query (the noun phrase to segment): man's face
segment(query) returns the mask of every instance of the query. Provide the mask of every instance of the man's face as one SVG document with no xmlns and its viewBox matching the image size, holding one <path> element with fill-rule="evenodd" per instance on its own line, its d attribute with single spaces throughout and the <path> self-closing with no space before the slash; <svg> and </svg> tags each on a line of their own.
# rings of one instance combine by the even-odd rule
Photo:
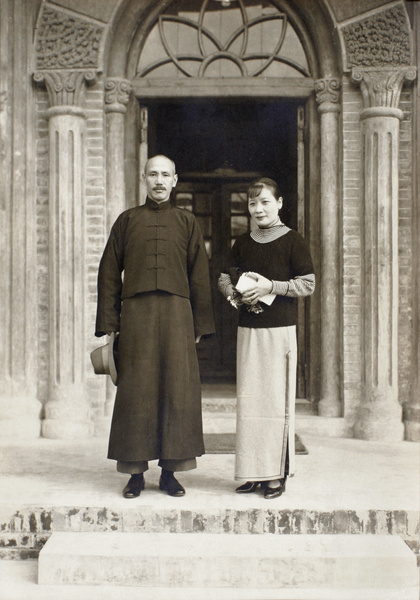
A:
<svg viewBox="0 0 420 600">
<path fill-rule="evenodd" d="M 146 183 L 148 196 L 156 202 L 162 202 L 168 200 L 172 189 L 176 186 L 177 180 L 177 176 L 175 173 L 173 162 L 165 157 L 158 156 L 153 158 L 148 161 L 145 172 L 144 177 Z"/>
</svg>

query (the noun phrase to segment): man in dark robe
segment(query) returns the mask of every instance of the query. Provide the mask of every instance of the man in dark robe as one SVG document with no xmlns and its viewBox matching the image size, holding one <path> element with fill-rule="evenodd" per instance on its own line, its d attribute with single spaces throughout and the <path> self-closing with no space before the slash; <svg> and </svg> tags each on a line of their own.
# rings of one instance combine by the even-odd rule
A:
<svg viewBox="0 0 420 600">
<path fill-rule="evenodd" d="M 148 195 L 144 205 L 126 210 L 117 219 L 113 226 L 99 266 L 96 336 L 118 332 L 118 383 L 109 441 L 108 458 L 117 460 L 117 471 L 132 475 L 122 494 L 127 498 L 137 497 L 144 488 L 144 473 L 148 468 L 148 461 L 158 459 L 162 471 L 158 487 L 173 496 L 182 496 L 186 491 L 174 476 L 174 471 L 184 471 L 196 468 L 196 457 L 204 453 L 202 428 L 201 389 L 195 344 L 200 341 L 201 336 L 214 333 L 208 262 L 203 239 L 197 222 L 192 212 L 171 206 L 170 194 L 177 181 L 174 162 L 167 157 L 159 155 L 148 160 L 144 174 Z"/>
</svg>

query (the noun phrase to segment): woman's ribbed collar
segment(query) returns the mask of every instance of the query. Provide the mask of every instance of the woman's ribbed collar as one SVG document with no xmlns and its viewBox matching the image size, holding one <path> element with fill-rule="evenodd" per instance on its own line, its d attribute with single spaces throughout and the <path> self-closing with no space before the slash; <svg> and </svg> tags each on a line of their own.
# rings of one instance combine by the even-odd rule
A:
<svg viewBox="0 0 420 600">
<path fill-rule="evenodd" d="M 281 222 L 269 228 L 259 228 L 250 232 L 250 235 L 253 240 L 260 243 L 267 243 L 275 240 L 281 237 L 290 231 L 290 228 Z"/>
</svg>

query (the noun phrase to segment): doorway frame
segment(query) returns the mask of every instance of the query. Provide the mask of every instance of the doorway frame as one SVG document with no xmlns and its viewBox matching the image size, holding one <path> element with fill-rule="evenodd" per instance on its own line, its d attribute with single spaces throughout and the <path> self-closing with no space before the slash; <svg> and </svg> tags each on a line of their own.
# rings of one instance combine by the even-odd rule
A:
<svg viewBox="0 0 420 600">
<path fill-rule="evenodd" d="M 252 107 L 257 120 L 259 106 L 268 103 L 276 106 L 279 119 L 282 112 L 282 103 L 293 101 L 294 111 L 294 130 L 295 140 L 288 140 L 296 146 L 294 163 L 296 172 L 292 177 L 285 197 L 287 203 L 289 199 L 296 203 L 295 223 L 289 225 L 300 233 L 308 242 L 311 230 L 317 230 L 316 226 L 311 226 L 309 199 L 305 197 L 308 189 L 308 175 L 305 171 L 313 152 L 305 154 L 305 128 L 308 121 L 308 105 L 311 95 L 304 100 L 296 95 L 296 91 L 289 97 L 276 98 L 256 97 L 242 96 L 235 99 L 239 106 L 245 104 Z M 311 331 L 310 322 L 310 302 L 317 302 L 316 298 L 298 300 L 298 322 L 297 333 L 299 357 L 298 356 L 297 399 L 311 399 L 312 411 L 316 411 L 315 401 L 318 396 L 315 386 L 316 382 L 315 378 L 319 371 L 316 359 L 311 360 L 311 354 L 318 355 L 312 352 L 311 347 L 317 347 L 317 343 L 311 344 Z M 128 179 L 136 174 L 140 177 L 142 155 L 146 161 L 148 155 L 144 153 L 145 138 L 149 138 L 149 156 L 166 149 L 159 148 L 154 122 L 158 117 L 158 112 L 148 108 L 175 102 L 180 105 L 183 99 L 190 104 L 207 104 L 216 105 L 232 104 L 232 96 L 216 97 L 197 97 L 192 99 L 184 92 L 175 99 L 170 96 L 158 97 L 160 86 L 156 90 L 149 90 L 148 98 L 136 99 L 142 102 L 140 113 L 147 112 L 148 136 L 144 135 L 143 128 L 140 135 L 139 165 L 134 165 L 127 174 Z M 178 172 L 180 179 L 177 187 L 191 180 L 198 182 L 223 181 L 233 183 L 237 180 L 247 179 L 251 181 L 263 175 L 277 177 L 273 174 L 266 172 L 237 172 L 229 168 L 218 168 L 213 171 L 203 172 Z M 140 181 L 139 205 L 146 199 L 142 193 Z M 130 185 L 130 189 L 136 189 L 137 185 L 134 180 Z M 287 190 L 282 181 L 282 190 Z M 139 120 L 143 126 L 144 117 Z M 217 291 L 217 287 L 213 281 L 213 286 Z M 134 131 L 130 124 L 129 131 Z M 319 314 L 315 309 L 313 314 Z M 314 243 L 315 248 L 320 246 Z"/>
<path fill-rule="evenodd" d="M 300 102 L 304 108 L 300 118 L 304 123 L 296 123 L 303 133 L 305 144 L 302 139 L 301 154 L 298 159 L 303 165 L 301 181 L 296 181 L 296 188 L 300 187 L 300 202 L 303 207 L 300 217 L 304 224 L 304 231 L 301 232 L 312 249 L 315 271 L 319 273 L 321 262 L 318 250 L 321 246 L 320 237 L 320 204 L 317 200 L 320 193 L 318 176 L 320 168 L 319 117 L 314 98 L 315 83 L 311 78 L 283 80 L 274 80 L 268 84 L 258 85 L 258 81 L 235 78 L 222 80 L 208 80 L 193 81 L 187 80 L 184 85 L 163 86 L 163 82 L 146 82 L 133 79 L 133 96 L 131 103 L 136 103 L 138 108 L 129 110 L 126 116 L 126 155 L 131 157 L 136 156 L 137 163 L 131 159 L 129 169 L 126 169 L 126 182 L 132 181 L 127 185 L 137 196 L 136 202 L 140 204 L 145 201 L 140 192 L 140 173 L 144 167 L 140 161 L 146 159 L 144 133 L 141 129 L 144 119 L 140 116 L 145 105 L 151 101 L 157 102 L 174 100 L 178 101 L 195 99 L 203 101 L 221 100 L 255 102 L 255 109 L 258 110 L 258 102 L 270 99 L 279 103 L 292 99 Z M 319 351 L 321 330 L 316 316 L 320 314 L 320 293 L 304 300 L 300 308 L 305 314 L 305 339 L 300 339 L 300 343 L 305 345 L 306 362 L 303 366 L 306 385 L 306 398 L 311 404 L 313 413 L 317 414 L 317 405 L 321 392 L 321 359 Z M 133 147 L 137 138 L 137 147 Z"/>
<path fill-rule="evenodd" d="M 308 373 L 309 398 L 318 408 L 318 415 L 332 417 L 343 417 L 343 379 L 342 299 L 341 271 L 342 251 L 339 239 L 341 196 L 339 169 L 339 115 L 341 108 L 341 78 L 342 72 L 340 39 L 335 34 L 331 36 L 332 21 L 328 12 L 310 0 L 299 0 L 299 11 L 292 0 L 272 0 L 280 9 L 287 13 L 305 48 L 312 78 L 301 78 L 297 92 L 294 79 L 275 79 L 262 83 L 256 79 L 251 82 L 240 78 L 228 80 L 193 80 L 178 82 L 171 86 L 179 96 L 186 92 L 189 96 L 202 94 L 205 85 L 205 97 L 227 96 L 231 98 L 247 96 L 253 98 L 268 96 L 280 100 L 285 97 L 307 98 L 308 120 L 305 129 L 307 137 L 306 154 L 308 163 L 305 196 L 311 220 L 308 241 L 311 247 L 316 250 L 314 258 L 318 289 L 310 299 L 311 357 Z M 114 89 L 134 90 L 130 101 L 124 99 L 110 106 L 107 117 L 107 157 L 107 203 L 109 216 L 127 207 L 124 176 L 120 175 L 133 157 L 132 146 L 125 142 L 126 120 L 132 125 L 140 120 L 138 115 L 134 120 L 125 119 L 127 103 L 133 105 L 154 94 L 162 94 L 171 84 L 166 80 L 153 90 L 136 79 L 136 66 L 146 38 L 164 7 L 148 0 L 140 5 L 127 0 L 129 9 L 119 13 L 116 26 L 106 54 L 109 58 L 107 83 Z M 317 27 L 309 30 L 304 14 L 310 15 L 312 23 L 317 22 Z"/>
</svg>

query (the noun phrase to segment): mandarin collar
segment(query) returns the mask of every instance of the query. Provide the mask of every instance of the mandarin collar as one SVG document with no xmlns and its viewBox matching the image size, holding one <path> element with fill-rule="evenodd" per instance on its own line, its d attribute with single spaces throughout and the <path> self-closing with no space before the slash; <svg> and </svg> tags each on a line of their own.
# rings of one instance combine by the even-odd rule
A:
<svg viewBox="0 0 420 600">
<path fill-rule="evenodd" d="M 147 196 L 146 201 L 146 205 L 151 209 L 157 211 L 164 211 L 169 209 L 170 207 L 170 199 L 166 200 L 168 201 L 163 201 L 159 203 L 155 201 Z"/>
</svg>

